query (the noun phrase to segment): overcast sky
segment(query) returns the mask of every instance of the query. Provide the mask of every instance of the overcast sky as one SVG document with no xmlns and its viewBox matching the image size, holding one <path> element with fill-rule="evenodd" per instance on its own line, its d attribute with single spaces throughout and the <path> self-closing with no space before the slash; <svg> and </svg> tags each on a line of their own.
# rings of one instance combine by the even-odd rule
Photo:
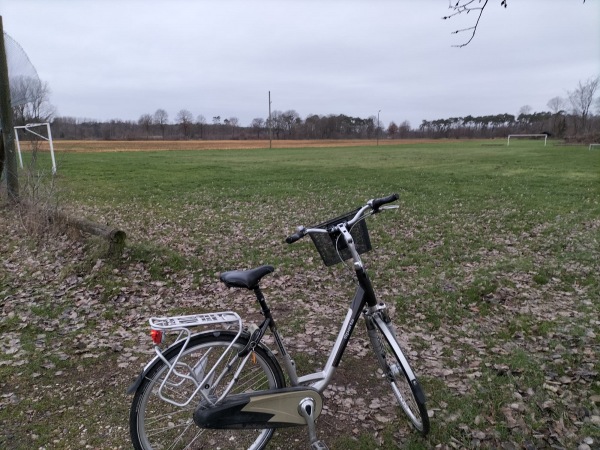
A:
<svg viewBox="0 0 600 450">
<path fill-rule="evenodd" d="M 448 0 L 0 0 L 4 30 L 24 48 L 42 80 L 49 83 L 52 103 L 59 115 L 102 120 L 115 119 L 136 120 L 143 114 L 165 109 L 172 121 L 181 109 L 190 110 L 195 117 L 202 114 L 210 124 L 213 116 L 237 117 L 242 125 L 248 125 L 254 117 L 268 117 L 268 90 L 271 94 L 273 110 L 296 110 L 303 119 L 310 114 L 343 114 L 365 118 L 379 113 L 383 123 L 408 121 L 417 128 L 423 119 L 504 113 L 517 114 L 522 106 L 530 105 L 533 111 L 548 110 L 547 101 L 577 87 L 578 82 L 600 75 L 600 0 L 508 0 L 508 8 L 500 7 L 500 0 L 490 0 L 473 41 L 466 48 L 452 48 L 470 38 L 468 33 L 453 35 L 451 31 L 474 24 L 475 13 L 444 21 L 440 18 L 448 13 Z"/>
</svg>

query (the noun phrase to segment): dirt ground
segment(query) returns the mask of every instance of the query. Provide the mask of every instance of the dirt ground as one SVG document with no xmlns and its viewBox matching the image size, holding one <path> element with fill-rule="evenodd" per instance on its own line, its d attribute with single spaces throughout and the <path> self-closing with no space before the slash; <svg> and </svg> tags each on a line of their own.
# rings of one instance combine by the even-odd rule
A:
<svg viewBox="0 0 600 450">
<path fill-rule="evenodd" d="M 104 152 L 137 151 L 191 150 L 214 150 L 270 148 L 269 140 L 184 140 L 170 141 L 158 140 L 136 141 L 86 140 L 55 140 L 53 143 L 55 152 Z M 272 140 L 272 148 L 332 147 L 363 146 L 369 146 L 376 145 L 376 140 Z M 385 146 L 394 145 L 406 145 L 418 143 L 424 144 L 435 141 L 424 139 L 386 139 L 379 141 L 379 145 Z M 23 150 L 27 150 L 27 141 L 20 144 Z M 47 143 L 41 143 L 42 149 L 47 149 Z M 434 142 L 441 142 L 439 139 Z"/>
</svg>

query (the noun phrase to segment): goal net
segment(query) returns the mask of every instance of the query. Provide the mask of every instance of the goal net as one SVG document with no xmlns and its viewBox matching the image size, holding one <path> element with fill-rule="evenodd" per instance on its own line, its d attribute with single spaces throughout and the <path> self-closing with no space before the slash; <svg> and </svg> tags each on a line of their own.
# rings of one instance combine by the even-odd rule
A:
<svg viewBox="0 0 600 450">
<path fill-rule="evenodd" d="M 512 135 L 508 135 L 507 147 L 508 145 L 509 147 L 511 138 L 537 138 L 535 137 L 543 138 L 545 147 L 547 143 L 547 139 L 548 135 L 546 134 L 510 134 Z"/>
</svg>

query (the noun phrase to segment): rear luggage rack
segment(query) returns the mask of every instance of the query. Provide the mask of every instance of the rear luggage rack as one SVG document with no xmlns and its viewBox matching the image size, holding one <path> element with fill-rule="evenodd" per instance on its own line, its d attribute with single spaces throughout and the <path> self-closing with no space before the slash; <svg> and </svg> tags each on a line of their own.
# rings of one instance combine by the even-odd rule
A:
<svg viewBox="0 0 600 450">
<path fill-rule="evenodd" d="M 233 323 L 237 323 L 241 326 L 241 319 L 239 315 L 234 312 L 228 311 L 226 312 L 221 312 L 181 316 L 163 317 L 158 317 L 150 318 L 149 322 L 152 329 L 163 330 L 175 330 L 179 328 L 184 328 L 196 326 Z"/>
<path fill-rule="evenodd" d="M 224 392 L 217 398 L 209 398 L 205 392 L 204 387 L 212 384 L 209 380 L 223 378 L 231 369 L 231 364 L 225 360 L 226 356 L 233 347 L 243 333 L 242 318 L 236 313 L 231 311 L 210 313 L 180 316 L 162 317 L 154 317 L 149 319 L 151 329 L 160 333 L 173 332 L 178 334 L 173 345 L 183 341 L 181 348 L 177 355 L 169 361 L 166 357 L 158 344 L 154 346 L 157 357 L 167 365 L 168 371 L 158 389 L 158 396 L 164 401 L 180 407 L 187 406 L 199 393 L 203 400 L 212 405 L 219 402 L 229 393 L 236 381 L 236 375 L 226 387 Z M 216 349 L 207 349 L 206 354 L 192 365 L 179 361 L 187 349 L 192 336 L 190 328 L 197 326 L 210 326 L 209 330 L 229 330 L 237 334 L 225 349 L 214 355 L 219 357 L 212 367 L 207 366 L 207 356 Z M 172 398 L 169 394 L 185 388 L 187 386 L 188 394 L 183 398 Z M 245 361 L 250 357 L 250 353 L 241 359 Z M 161 335 L 158 342 L 163 340 Z"/>
</svg>

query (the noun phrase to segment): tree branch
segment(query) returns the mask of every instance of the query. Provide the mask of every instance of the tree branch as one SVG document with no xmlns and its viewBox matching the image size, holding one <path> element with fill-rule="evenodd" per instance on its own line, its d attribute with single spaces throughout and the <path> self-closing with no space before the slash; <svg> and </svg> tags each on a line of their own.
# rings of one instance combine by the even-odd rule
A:
<svg viewBox="0 0 600 450">
<path fill-rule="evenodd" d="M 449 8 L 452 12 L 448 15 L 443 17 L 442 19 L 449 19 L 458 15 L 464 14 L 468 14 L 473 11 L 478 11 L 477 18 L 473 26 L 456 30 L 451 34 L 456 34 L 469 31 L 472 31 L 470 38 L 464 43 L 452 46 L 460 48 L 467 46 L 474 38 L 483 13 L 487 5 L 489 0 L 449 0 Z M 507 0 L 501 0 L 501 6 L 507 7 Z"/>
</svg>

